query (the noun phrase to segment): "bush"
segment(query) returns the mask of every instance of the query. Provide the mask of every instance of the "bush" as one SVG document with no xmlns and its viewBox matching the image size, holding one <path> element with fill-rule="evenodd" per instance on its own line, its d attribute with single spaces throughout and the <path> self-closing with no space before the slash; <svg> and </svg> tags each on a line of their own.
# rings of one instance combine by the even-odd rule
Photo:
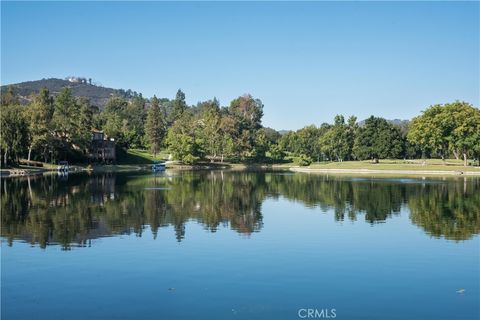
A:
<svg viewBox="0 0 480 320">
<path fill-rule="evenodd" d="M 285 156 L 285 154 L 283 150 L 276 144 L 272 144 L 269 149 L 269 153 L 270 157 L 273 161 L 280 162 L 284 160 Z"/>
<path fill-rule="evenodd" d="M 312 159 L 308 156 L 303 154 L 296 159 L 296 163 L 300 166 L 308 166 L 312 163 Z"/>
<path fill-rule="evenodd" d="M 184 156 L 182 160 L 183 163 L 188 164 L 193 164 L 197 161 L 200 160 L 198 159 L 200 158 L 193 155 L 189 154 L 185 156 Z"/>
</svg>

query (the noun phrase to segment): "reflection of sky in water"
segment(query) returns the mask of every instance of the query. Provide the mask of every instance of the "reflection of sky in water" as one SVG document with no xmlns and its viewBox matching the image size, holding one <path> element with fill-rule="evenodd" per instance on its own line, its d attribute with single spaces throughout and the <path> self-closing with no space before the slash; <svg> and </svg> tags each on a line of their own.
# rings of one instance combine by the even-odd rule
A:
<svg viewBox="0 0 480 320">
<path fill-rule="evenodd" d="M 383 224 L 374 226 L 350 221 L 335 221 L 332 209 L 324 213 L 318 209 L 308 209 L 300 203 L 285 199 L 268 199 L 262 203 L 263 225 L 262 231 L 245 237 L 221 227 L 213 234 L 194 221 L 186 222 L 187 236 L 181 243 L 176 241 L 173 227 L 163 228 L 154 236 L 148 226 L 141 237 L 133 235 L 94 239 L 91 247 L 65 252 L 55 245 L 42 251 L 20 242 L 2 249 L 3 316 L 7 319 L 104 319 L 108 318 L 141 319 L 295 319 L 298 308 L 335 308 L 339 319 L 475 319 L 478 315 L 479 279 L 479 236 L 462 243 L 427 237 L 422 229 L 412 225 L 406 208 Z M 465 295 L 456 294 L 457 288 L 466 288 Z"/>
</svg>

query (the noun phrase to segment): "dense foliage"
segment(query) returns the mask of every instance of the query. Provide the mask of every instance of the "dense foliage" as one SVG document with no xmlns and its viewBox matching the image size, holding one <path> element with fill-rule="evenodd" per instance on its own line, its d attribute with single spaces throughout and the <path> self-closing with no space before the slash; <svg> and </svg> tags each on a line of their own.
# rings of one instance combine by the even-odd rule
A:
<svg viewBox="0 0 480 320">
<path fill-rule="evenodd" d="M 462 155 L 466 166 L 469 155 L 478 157 L 480 154 L 480 110 L 464 102 L 458 102 L 442 105 L 435 105 L 429 108 L 420 116 L 413 119 L 408 135 L 409 141 L 417 145 L 426 153 L 430 153 L 436 155 L 440 155 L 443 159 L 451 153 L 457 158 Z"/>
<path fill-rule="evenodd" d="M 354 115 L 346 119 L 341 115 L 337 115 L 332 124 L 311 125 L 295 131 L 290 131 L 283 134 L 262 125 L 263 105 L 261 101 L 247 94 L 234 99 L 228 106 L 222 107 L 216 98 L 190 106 L 186 103 L 185 94 L 179 89 L 174 99 L 158 98 L 145 99 L 139 94 L 111 96 L 102 110 L 92 106 L 88 100 L 75 97 L 67 87 L 54 97 L 46 89 L 42 89 L 31 98 L 29 105 L 21 106 L 12 88 L 8 88 L 2 95 L 1 117 L 2 133 L 0 144 L 3 165 L 18 162 L 20 158 L 53 162 L 65 159 L 73 161 L 86 161 L 86 151 L 90 143 L 92 129 L 102 130 L 110 138 L 114 138 L 119 149 L 148 149 L 156 156 L 165 148 L 173 159 L 191 164 L 200 161 L 280 162 L 292 160 L 303 166 L 318 161 L 371 160 L 375 162 L 385 158 L 462 157 L 466 166 L 469 159 L 478 159 L 480 154 L 480 110 L 465 102 L 431 106 L 410 122 L 395 123 L 373 116 L 359 123 Z"/>
</svg>

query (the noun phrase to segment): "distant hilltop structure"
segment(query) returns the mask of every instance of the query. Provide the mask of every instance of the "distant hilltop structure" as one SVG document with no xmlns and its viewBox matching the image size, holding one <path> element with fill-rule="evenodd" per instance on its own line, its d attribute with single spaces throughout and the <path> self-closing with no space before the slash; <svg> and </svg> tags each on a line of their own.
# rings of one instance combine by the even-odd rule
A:
<svg viewBox="0 0 480 320">
<path fill-rule="evenodd" d="M 91 78 L 87 78 L 89 79 L 83 77 L 69 76 L 64 79 L 72 83 L 77 83 L 88 84 L 92 85 L 92 80 Z"/>
</svg>

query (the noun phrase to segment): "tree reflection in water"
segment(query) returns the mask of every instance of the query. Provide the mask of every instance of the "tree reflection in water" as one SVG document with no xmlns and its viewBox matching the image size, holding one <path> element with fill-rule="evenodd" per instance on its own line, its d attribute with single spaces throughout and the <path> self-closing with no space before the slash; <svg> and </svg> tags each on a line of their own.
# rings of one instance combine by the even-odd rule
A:
<svg viewBox="0 0 480 320">
<path fill-rule="evenodd" d="M 53 175 L 12 179 L 3 179 L 1 191 L 1 234 L 11 246 L 14 239 L 21 239 L 44 248 L 49 244 L 60 243 L 63 249 L 70 249 L 71 245 L 88 246 L 91 239 L 118 234 L 134 234 L 141 236 L 145 228 L 150 228 L 155 239 L 161 227 L 173 226 L 178 242 L 185 238 L 185 226 L 188 221 L 195 221 L 214 233 L 220 226 L 229 227 L 239 233 L 247 235 L 261 230 L 263 224 L 261 206 L 265 199 L 282 197 L 289 200 L 298 201 L 309 207 L 317 207 L 326 213 L 333 209 L 335 220 L 356 220 L 363 215 L 368 223 L 384 222 L 393 215 L 399 214 L 403 208 L 410 212 L 410 220 L 432 236 L 455 240 L 469 239 L 480 231 L 480 180 L 476 178 L 439 179 L 380 179 L 336 177 L 321 175 L 294 174 L 290 175 L 271 172 L 232 172 L 210 171 L 206 172 L 177 172 L 172 175 L 137 174 L 133 176 L 125 174 L 72 175 L 66 180 L 62 180 Z"/>
</svg>

